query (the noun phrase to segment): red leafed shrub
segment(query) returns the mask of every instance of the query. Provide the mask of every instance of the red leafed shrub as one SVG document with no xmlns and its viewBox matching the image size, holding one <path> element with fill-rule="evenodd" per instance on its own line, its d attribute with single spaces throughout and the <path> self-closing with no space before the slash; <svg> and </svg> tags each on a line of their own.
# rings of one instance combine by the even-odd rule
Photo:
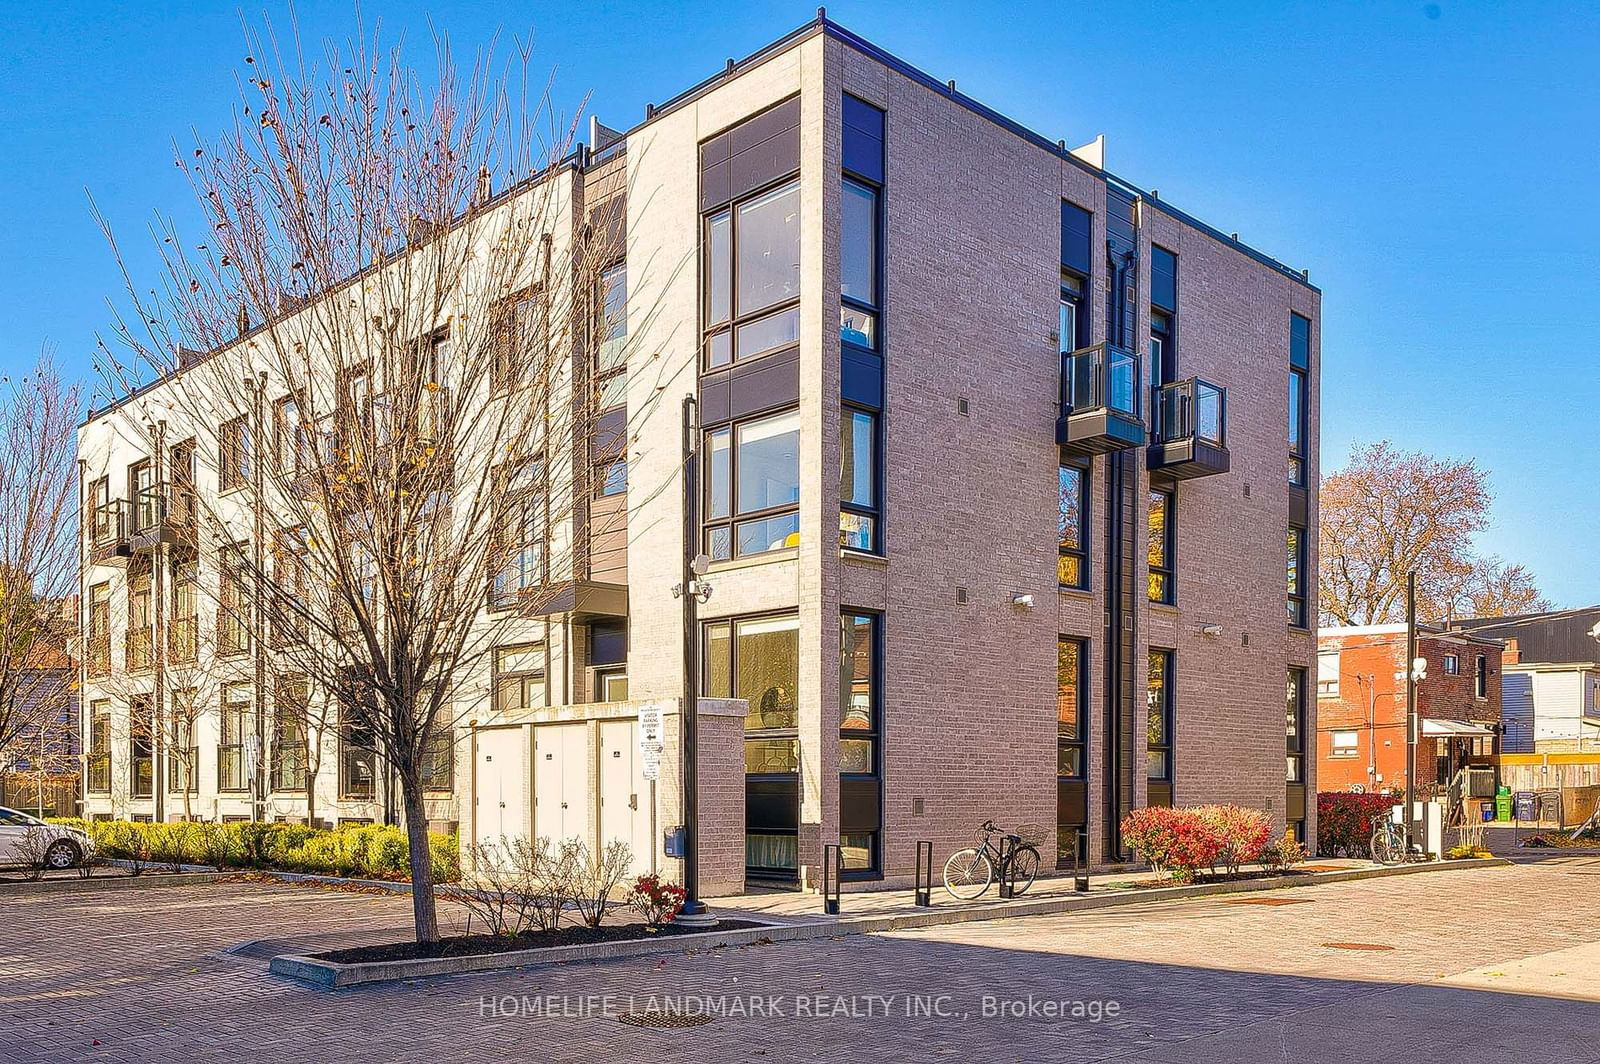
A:
<svg viewBox="0 0 1600 1064">
<path fill-rule="evenodd" d="M 648 926 L 657 927 L 674 919 L 681 909 L 686 898 L 686 891 L 682 886 L 661 880 L 655 873 L 638 876 L 628 895 L 627 901 L 644 919 Z"/>
<path fill-rule="evenodd" d="M 1120 828 L 1123 839 L 1138 858 L 1158 869 L 1166 867 L 1177 844 L 1178 822 L 1177 810 L 1166 807 L 1133 808 L 1124 818 Z"/>
<path fill-rule="evenodd" d="M 1319 792 L 1317 796 L 1317 852 L 1324 856 L 1340 856 L 1361 857 L 1369 856 L 1370 840 L 1377 823 L 1388 817 L 1398 799 L 1386 793 Z"/>
<path fill-rule="evenodd" d="M 1271 820 L 1264 811 L 1233 805 L 1202 806 L 1196 811 L 1218 837 L 1218 864 L 1231 877 L 1237 875 L 1241 865 L 1258 861 L 1271 839 Z"/>
</svg>

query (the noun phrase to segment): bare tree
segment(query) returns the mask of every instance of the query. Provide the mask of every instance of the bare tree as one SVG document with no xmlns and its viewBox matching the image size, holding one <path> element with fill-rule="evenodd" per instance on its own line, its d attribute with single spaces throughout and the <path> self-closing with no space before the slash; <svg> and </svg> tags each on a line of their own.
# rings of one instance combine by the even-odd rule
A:
<svg viewBox="0 0 1600 1064">
<path fill-rule="evenodd" d="M 1444 459 L 1421 453 L 1396 451 L 1386 440 L 1355 449 L 1347 466 L 1324 479 L 1320 493 L 1320 610 L 1324 623 L 1353 625 L 1396 622 L 1404 618 L 1406 574 L 1414 569 L 1418 575 L 1418 613 L 1425 619 L 1443 621 L 1469 614 L 1495 614 L 1548 608 L 1526 569 L 1475 553 L 1473 538 L 1487 524 L 1492 498 L 1487 474 L 1473 462 Z"/>
<path fill-rule="evenodd" d="M 60 721 L 70 700 L 75 671 L 68 653 L 75 628 L 76 522 L 75 429 L 79 410 L 79 389 L 63 382 L 47 353 L 42 353 L 33 371 L 20 378 L 0 378 L 0 764 L 10 756 L 34 761 L 43 752 L 47 760 L 60 761 L 60 740 L 67 730 Z"/>
<path fill-rule="evenodd" d="M 101 351 L 106 374 L 123 389 L 155 377 L 161 386 L 131 398 L 128 420 L 196 439 L 200 479 L 201 539 L 220 640 L 254 632 L 258 720 L 267 675 L 299 674 L 333 705 L 342 729 L 360 729 L 397 779 L 409 841 L 417 940 L 437 939 L 424 784 L 472 704 L 461 691 L 486 664 L 502 617 L 534 614 L 570 577 L 593 480 L 625 455 L 630 439 L 597 416 L 615 396 L 628 395 L 630 422 L 647 415 L 663 389 L 629 381 L 652 361 L 632 356 L 613 267 L 623 259 L 622 174 L 601 188 L 574 169 L 571 126 L 554 119 L 542 93 L 530 92 L 526 51 L 500 69 L 481 58 L 464 77 L 441 47 L 437 87 L 424 90 L 399 56 L 364 46 L 330 51 L 326 75 L 253 39 L 237 127 L 224 141 L 179 156 L 211 228 L 203 241 L 186 243 L 168 229 L 162 237 L 168 277 L 161 296 L 128 287 L 134 308 Z"/>
</svg>

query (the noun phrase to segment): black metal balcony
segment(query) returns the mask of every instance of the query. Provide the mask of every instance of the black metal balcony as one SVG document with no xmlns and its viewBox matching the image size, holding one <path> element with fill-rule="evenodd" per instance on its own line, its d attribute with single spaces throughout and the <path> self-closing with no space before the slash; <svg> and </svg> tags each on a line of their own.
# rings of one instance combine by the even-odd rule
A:
<svg viewBox="0 0 1600 1064">
<path fill-rule="evenodd" d="M 1057 443 L 1079 453 L 1099 454 L 1142 446 L 1146 443 L 1146 430 L 1140 411 L 1139 359 L 1131 352 L 1105 342 L 1062 355 L 1062 412 L 1057 422 Z"/>
<path fill-rule="evenodd" d="M 161 544 L 192 545 L 196 542 L 196 498 L 191 488 L 162 483 L 143 488 L 134 497 L 131 512 L 130 546 L 133 552 L 151 551 Z"/>
<path fill-rule="evenodd" d="M 1226 390 L 1196 377 L 1162 386 L 1156 393 L 1155 433 L 1147 454 L 1147 466 L 1152 475 L 1171 480 L 1180 480 L 1226 473 L 1231 468 L 1226 439 Z"/>
<path fill-rule="evenodd" d="M 89 559 L 92 564 L 125 564 L 131 553 L 129 534 L 128 506 L 125 500 L 117 499 L 95 505 L 90 514 L 89 543 Z"/>
</svg>

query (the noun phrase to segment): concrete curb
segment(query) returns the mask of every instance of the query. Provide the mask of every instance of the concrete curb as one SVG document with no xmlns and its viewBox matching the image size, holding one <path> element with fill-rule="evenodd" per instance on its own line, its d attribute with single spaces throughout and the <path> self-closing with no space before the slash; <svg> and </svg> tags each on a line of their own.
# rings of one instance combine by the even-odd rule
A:
<svg viewBox="0 0 1600 1064">
<path fill-rule="evenodd" d="M 60 877 L 35 881 L 19 880 L 0 881 L 0 895 L 23 895 L 36 892 L 59 893 L 88 890 L 130 890 L 202 885 L 214 882 L 225 873 L 205 872 L 160 873 L 154 872 L 133 876 L 108 876 L 81 878 L 75 876 L 71 878 Z"/>
<path fill-rule="evenodd" d="M 526 968 L 709 948 L 747 945 L 763 941 L 786 942 L 1070 912 L 1239 893 L 1279 890 L 1431 872 L 1509 866 L 1513 863 L 1501 858 L 1483 858 L 1397 866 L 1364 868 L 1263 879 L 1121 891 L 1087 895 L 1076 894 L 900 913 L 765 924 L 761 927 L 645 939 L 457 957 L 343 964 L 293 954 L 271 958 L 269 971 L 326 990 L 374 983 L 511 968 Z M 736 913 L 738 919 L 761 921 L 760 914 Z"/>
</svg>

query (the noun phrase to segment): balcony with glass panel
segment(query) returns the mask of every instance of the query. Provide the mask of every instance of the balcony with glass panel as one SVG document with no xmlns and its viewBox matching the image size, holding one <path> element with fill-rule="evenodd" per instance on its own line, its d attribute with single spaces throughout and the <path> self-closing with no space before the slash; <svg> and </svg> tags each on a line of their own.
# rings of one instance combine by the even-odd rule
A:
<svg viewBox="0 0 1600 1064">
<path fill-rule="evenodd" d="M 1140 361 L 1131 351 L 1103 342 L 1096 345 L 1062 355 L 1062 412 L 1057 422 L 1057 443 L 1079 454 L 1100 454 L 1143 446 L 1146 442 L 1146 429 L 1141 413 Z"/>
<path fill-rule="evenodd" d="M 1226 390 L 1196 377 L 1162 386 L 1155 395 L 1154 438 L 1147 452 L 1147 465 L 1152 475 L 1171 480 L 1180 480 L 1226 473 L 1231 468 L 1226 439 Z"/>
</svg>

